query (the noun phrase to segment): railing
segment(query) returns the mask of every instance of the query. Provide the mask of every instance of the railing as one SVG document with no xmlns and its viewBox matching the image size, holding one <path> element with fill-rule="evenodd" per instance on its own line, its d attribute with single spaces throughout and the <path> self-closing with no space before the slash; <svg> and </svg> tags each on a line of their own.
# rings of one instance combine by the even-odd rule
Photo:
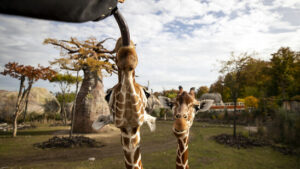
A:
<svg viewBox="0 0 300 169">
<path fill-rule="evenodd" d="M 211 107 L 209 111 L 226 111 L 224 110 L 230 111 L 234 111 L 234 102 L 227 102 L 223 104 L 221 103 L 214 103 Z M 239 111 L 245 110 L 245 106 L 243 102 L 237 102 L 236 106 L 236 110 Z"/>
</svg>

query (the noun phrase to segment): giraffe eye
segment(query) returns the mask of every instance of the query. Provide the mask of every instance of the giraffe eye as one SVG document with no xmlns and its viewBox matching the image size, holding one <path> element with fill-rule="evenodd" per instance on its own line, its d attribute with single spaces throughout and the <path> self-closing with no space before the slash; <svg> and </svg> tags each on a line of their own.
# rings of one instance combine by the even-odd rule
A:
<svg viewBox="0 0 300 169">
<path fill-rule="evenodd" d="M 187 114 L 186 116 L 184 113 L 183 118 L 187 119 Z"/>
<path fill-rule="evenodd" d="M 177 115 L 174 117 L 179 118 L 181 117 L 180 114 L 175 114 Z"/>
</svg>

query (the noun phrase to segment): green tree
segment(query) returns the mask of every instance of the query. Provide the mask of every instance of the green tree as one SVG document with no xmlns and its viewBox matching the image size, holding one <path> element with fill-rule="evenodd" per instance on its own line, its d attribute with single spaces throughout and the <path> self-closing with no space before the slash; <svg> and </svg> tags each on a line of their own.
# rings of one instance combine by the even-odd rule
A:
<svg viewBox="0 0 300 169">
<path fill-rule="evenodd" d="M 266 85 L 269 83 L 270 77 L 266 72 L 267 69 L 269 65 L 269 62 L 257 59 L 251 58 L 250 58 L 247 63 L 243 69 L 241 74 L 245 77 L 243 79 L 242 90 L 240 94 L 240 97 L 254 96 L 260 98 L 266 97 Z"/>
<path fill-rule="evenodd" d="M 202 95 L 209 92 L 209 90 L 207 86 L 201 86 L 197 89 L 196 94 L 196 98 L 200 98 Z"/>
<path fill-rule="evenodd" d="M 244 69 L 248 62 L 251 57 L 251 56 L 246 53 L 241 53 L 243 54 L 235 55 L 232 51 L 230 59 L 226 61 L 221 61 L 222 66 L 220 70 L 220 73 L 226 74 L 224 81 L 225 87 L 226 85 L 229 89 L 230 87 L 231 94 L 231 98 L 234 103 L 234 107 L 233 118 L 234 122 L 233 126 L 233 137 L 236 138 L 236 110 L 237 100 L 241 91 L 242 87 L 241 86 L 243 83 L 244 76 L 242 74 L 242 70 Z"/>
<path fill-rule="evenodd" d="M 63 121 L 66 126 L 67 122 L 67 116 L 65 108 L 65 105 L 69 98 L 66 96 L 70 96 L 67 94 L 70 93 L 71 86 L 77 82 L 78 81 L 76 80 L 81 81 L 82 79 L 83 78 L 79 77 L 78 80 L 76 76 L 72 76 L 71 74 L 67 73 L 65 74 L 56 74 L 50 81 L 58 84 L 61 91 L 61 94 L 58 94 L 57 97 L 61 105 L 61 109 L 60 113 L 63 118 Z"/>
<path fill-rule="evenodd" d="M 225 102 L 229 102 L 231 97 L 231 92 L 229 87 L 228 89 L 228 87 L 224 85 L 224 78 L 223 76 L 219 76 L 217 81 L 210 86 L 209 91 L 211 93 L 220 93 L 222 96 L 222 100 Z"/>
<path fill-rule="evenodd" d="M 171 99 L 176 98 L 179 91 L 175 89 L 172 89 L 168 90 L 163 90 L 162 95 L 167 97 Z"/>
<path fill-rule="evenodd" d="M 272 58 L 271 59 L 269 73 L 271 77 L 271 81 L 269 89 L 269 94 L 272 96 L 279 96 L 284 100 L 288 99 L 293 96 L 300 92 L 300 84 L 299 86 L 300 80 L 299 76 L 300 70 L 299 66 L 300 66 L 299 60 L 300 58 L 300 53 L 292 51 L 289 47 L 283 48 L 285 47 L 281 47 L 277 52 L 272 54 Z"/>
</svg>

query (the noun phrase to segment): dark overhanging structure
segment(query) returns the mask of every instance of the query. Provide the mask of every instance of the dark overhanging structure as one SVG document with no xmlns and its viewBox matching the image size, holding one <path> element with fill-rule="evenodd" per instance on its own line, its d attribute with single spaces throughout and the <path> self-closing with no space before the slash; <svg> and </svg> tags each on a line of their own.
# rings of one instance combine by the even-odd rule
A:
<svg viewBox="0 0 300 169">
<path fill-rule="evenodd" d="M 109 16 L 113 15 L 118 24 L 121 34 L 123 46 L 127 46 L 130 45 L 130 36 L 127 24 L 117 7 L 118 0 L 0 0 L 0 13 L 5 14 L 12 15 L 16 15 L 35 18 L 50 20 L 66 22 L 79 23 L 90 21 L 99 21 L 104 19 Z"/>
</svg>

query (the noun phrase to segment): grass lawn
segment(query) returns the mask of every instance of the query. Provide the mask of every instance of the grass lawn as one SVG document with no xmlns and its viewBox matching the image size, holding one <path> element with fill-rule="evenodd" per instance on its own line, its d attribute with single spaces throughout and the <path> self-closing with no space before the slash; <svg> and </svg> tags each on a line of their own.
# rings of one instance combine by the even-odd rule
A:
<svg viewBox="0 0 300 169">
<path fill-rule="evenodd" d="M 8 133 L 0 133 L 0 168 L 4 167 L 11 168 L 41 168 L 45 169 L 50 168 L 58 169 L 62 168 L 91 169 L 120 169 L 124 168 L 122 149 L 120 143 L 120 138 L 118 132 L 111 136 L 99 134 L 89 135 L 98 141 L 103 142 L 106 146 L 99 148 L 79 148 L 57 149 L 48 149 L 44 150 L 35 148 L 31 145 L 35 143 L 45 141 L 54 135 L 54 133 L 60 133 L 60 131 L 69 129 L 66 127 L 48 127 L 44 125 L 37 128 L 19 131 L 17 138 L 11 138 Z M 300 157 L 294 156 L 284 155 L 276 151 L 269 147 L 264 147 L 245 149 L 236 149 L 215 143 L 210 137 L 222 133 L 231 133 L 233 128 L 211 126 L 208 124 L 194 122 L 191 131 L 191 139 L 189 145 L 189 164 L 191 169 L 271 169 L 300 169 Z M 177 148 L 176 140 L 171 131 L 172 122 L 168 122 L 158 121 L 156 131 L 152 134 L 145 124 L 143 127 L 141 136 L 142 140 L 141 144 L 142 148 L 142 160 L 145 169 L 175 169 L 176 148 Z M 88 161 L 89 156 L 97 159 L 92 162 Z M 243 132 L 242 127 L 237 130 Z"/>
</svg>

